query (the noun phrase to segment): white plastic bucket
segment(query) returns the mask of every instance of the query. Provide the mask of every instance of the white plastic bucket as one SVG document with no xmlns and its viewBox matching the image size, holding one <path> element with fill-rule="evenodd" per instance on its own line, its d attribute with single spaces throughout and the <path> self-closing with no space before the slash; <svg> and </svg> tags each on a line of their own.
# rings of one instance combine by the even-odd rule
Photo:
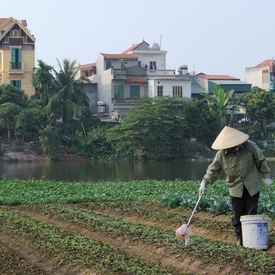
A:
<svg viewBox="0 0 275 275">
<path fill-rule="evenodd" d="M 244 247 L 260 249 L 268 249 L 268 223 L 270 219 L 269 216 L 265 215 L 245 215 L 240 218 L 242 229 L 242 233 L 243 245 Z"/>
</svg>

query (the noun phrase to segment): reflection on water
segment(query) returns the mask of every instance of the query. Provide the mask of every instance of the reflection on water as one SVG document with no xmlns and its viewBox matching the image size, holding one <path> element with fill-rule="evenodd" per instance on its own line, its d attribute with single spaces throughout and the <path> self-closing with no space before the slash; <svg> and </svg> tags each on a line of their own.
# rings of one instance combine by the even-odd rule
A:
<svg viewBox="0 0 275 275">
<path fill-rule="evenodd" d="M 152 162 L 108 161 L 67 162 L 43 163 L 22 162 L 14 163 L 0 161 L 0 168 L 1 178 L 37 179 L 67 181 L 91 181 L 95 182 L 100 181 L 119 181 L 142 180 L 148 179 L 167 180 L 173 180 L 177 179 L 186 180 L 200 180 L 205 173 L 210 161 L 206 160 L 199 160 L 197 161 L 174 161 Z M 275 161 L 269 161 L 268 163 L 271 169 L 271 177 L 275 179 Z"/>
</svg>

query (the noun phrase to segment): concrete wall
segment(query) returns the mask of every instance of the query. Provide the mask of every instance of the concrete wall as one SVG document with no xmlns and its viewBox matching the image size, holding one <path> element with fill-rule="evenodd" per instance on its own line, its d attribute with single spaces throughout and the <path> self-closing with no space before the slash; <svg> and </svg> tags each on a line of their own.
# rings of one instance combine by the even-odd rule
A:
<svg viewBox="0 0 275 275">
<path fill-rule="evenodd" d="M 150 61 L 155 61 L 156 63 L 157 69 L 166 69 L 166 51 L 157 51 L 149 50 L 147 51 L 133 51 L 133 53 L 131 53 L 137 57 L 138 57 L 138 61 L 140 61 L 142 67 L 143 66 L 147 65 L 149 69 Z"/>
<path fill-rule="evenodd" d="M 268 66 L 266 67 L 262 67 L 258 68 L 254 67 L 248 68 L 245 69 L 245 81 L 253 85 L 251 86 L 256 86 L 267 91 L 269 91 L 270 87 L 269 82 L 264 81 L 263 76 L 263 70 L 269 70 Z"/>
<path fill-rule="evenodd" d="M 157 86 L 163 86 L 163 96 L 173 96 L 173 86 L 182 86 L 182 89 L 183 97 L 190 98 L 191 98 L 191 81 L 189 80 L 183 80 L 177 79 L 179 80 L 174 79 L 173 81 L 170 79 L 149 79 L 148 82 L 148 96 L 151 97 L 156 97 L 157 95 Z"/>
</svg>

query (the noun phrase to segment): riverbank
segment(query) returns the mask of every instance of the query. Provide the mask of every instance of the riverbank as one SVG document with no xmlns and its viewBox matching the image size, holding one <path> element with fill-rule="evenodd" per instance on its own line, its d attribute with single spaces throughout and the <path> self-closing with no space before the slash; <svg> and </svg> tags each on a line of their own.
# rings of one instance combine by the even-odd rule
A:
<svg viewBox="0 0 275 275">
<path fill-rule="evenodd" d="M 43 152 L 41 148 L 40 144 L 36 144 L 32 142 L 27 142 L 21 147 L 14 143 L 11 144 L 7 143 L 3 143 L 2 142 L 0 152 L 1 150 L 0 159 L 7 161 L 14 162 L 20 161 L 31 162 L 47 162 L 48 160 L 47 156 Z M 196 159 L 211 159 L 214 155 L 213 151 L 208 148 L 202 144 L 198 143 L 194 143 L 189 147 L 191 157 L 189 159 L 195 160 Z M 60 152 L 59 161 L 85 161 L 88 159 L 82 156 L 69 154 L 64 150 Z"/>
<path fill-rule="evenodd" d="M 40 147 L 35 144 L 31 142 L 29 143 L 25 143 L 23 147 L 19 150 L 18 145 L 5 143 L 1 144 L 1 152 L 0 159 L 7 161 L 16 162 L 16 161 L 35 162 L 47 162 L 48 160 L 47 156 L 43 153 Z M 85 161 L 88 159 L 82 156 L 72 155 L 65 152 L 60 153 L 60 160 L 73 161 L 77 160 L 80 161 Z"/>
</svg>

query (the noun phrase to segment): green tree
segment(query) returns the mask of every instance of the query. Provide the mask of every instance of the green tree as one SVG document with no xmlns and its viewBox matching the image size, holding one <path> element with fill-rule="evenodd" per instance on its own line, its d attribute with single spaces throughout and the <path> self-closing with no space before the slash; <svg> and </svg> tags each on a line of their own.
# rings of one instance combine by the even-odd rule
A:
<svg viewBox="0 0 275 275">
<path fill-rule="evenodd" d="M 24 109 L 19 113 L 17 117 L 16 122 L 17 135 L 21 137 L 21 144 L 23 145 L 26 138 L 33 141 L 38 141 L 41 127 L 43 126 L 43 114 L 42 114 L 40 109 L 31 108 L 28 108 Z"/>
<path fill-rule="evenodd" d="M 215 115 L 211 112 L 209 112 L 209 108 L 206 100 L 200 100 L 196 98 L 192 98 L 191 100 L 185 102 L 185 109 L 184 107 L 185 118 L 188 123 L 187 128 L 188 138 L 195 137 L 196 140 L 204 143 L 208 145 L 212 144 L 214 139 L 216 138 L 216 134 L 219 128 L 219 121 Z"/>
<path fill-rule="evenodd" d="M 58 159 L 61 147 L 61 145 L 59 135 L 57 128 L 52 126 L 53 125 L 48 125 L 47 127 L 43 129 L 41 137 L 42 139 L 42 148 L 43 152 L 47 155 L 49 160 L 52 161 L 54 161 Z"/>
<path fill-rule="evenodd" d="M 176 98 L 162 97 L 156 98 L 148 98 L 130 110 L 128 114 L 123 119 L 122 123 L 106 131 L 107 141 L 111 144 L 118 155 L 136 158 L 151 159 L 160 159 L 183 158 L 186 154 L 187 147 L 184 145 L 187 138 L 186 131 L 188 122 L 185 120 L 184 109 L 185 101 Z"/>
<path fill-rule="evenodd" d="M 5 102 L 7 103 L 0 104 L 0 126 L 7 131 L 7 134 L 8 142 L 11 143 L 12 132 L 16 137 L 16 127 L 15 129 L 16 123 L 16 119 L 22 109 L 23 108 L 14 103 L 9 102 Z"/>
<path fill-rule="evenodd" d="M 28 98 L 26 94 L 21 90 L 13 86 L 9 85 L 0 85 L 0 104 L 6 103 L 8 102 L 13 103 L 17 105 L 22 107 L 26 107 L 28 103 Z"/>
<path fill-rule="evenodd" d="M 89 131 L 88 132 L 86 136 L 84 135 L 83 131 L 77 131 L 77 134 L 79 143 L 77 147 L 73 148 L 73 152 L 83 156 L 89 157 L 93 159 L 107 159 L 111 157 L 112 155 L 112 149 L 111 145 L 107 142 L 106 137 L 106 128 L 104 127 L 95 127 Z"/>
<path fill-rule="evenodd" d="M 247 97 L 246 114 L 248 118 L 252 121 L 257 122 L 259 122 L 263 131 L 266 132 L 266 123 L 270 122 L 274 120 L 275 110 L 275 103 L 274 96 L 269 92 L 264 91 L 260 90 L 256 90 L 256 91 L 248 94 Z"/>
<path fill-rule="evenodd" d="M 219 85 L 215 85 L 214 91 L 214 95 L 206 94 L 205 97 L 207 101 L 211 112 L 219 119 L 220 123 L 219 132 L 226 124 L 226 115 L 229 113 L 230 101 L 234 92 L 234 90 L 228 91 L 230 92 L 225 92 Z"/>
</svg>

